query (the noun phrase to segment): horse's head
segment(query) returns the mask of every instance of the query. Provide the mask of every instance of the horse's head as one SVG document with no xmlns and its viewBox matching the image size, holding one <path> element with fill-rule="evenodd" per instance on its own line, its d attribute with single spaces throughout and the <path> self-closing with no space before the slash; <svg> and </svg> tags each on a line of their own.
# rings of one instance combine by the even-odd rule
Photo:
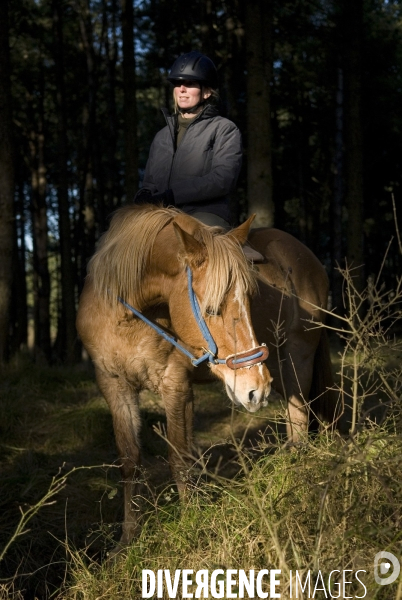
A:
<svg viewBox="0 0 402 600">
<path fill-rule="evenodd" d="M 199 221 L 175 209 L 165 209 L 152 206 L 126 206 L 115 213 L 108 232 L 104 235 L 95 254 L 90 263 L 88 272 L 95 292 L 109 304 L 116 304 L 122 299 L 141 313 L 147 306 L 168 303 L 172 327 L 177 338 L 195 359 L 212 357 L 209 364 L 213 372 L 225 382 L 227 392 L 232 401 L 254 412 L 264 404 L 270 391 L 271 376 L 263 361 L 266 357 L 267 349 L 258 346 L 250 316 L 249 298 L 256 288 L 256 281 L 241 248 L 247 238 L 252 219 L 228 233 L 202 225 Z M 193 303 L 199 306 L 200 320 L 195 315 Z M 205 340 L 209 335 L 213 343 Z"/>
<path fill-rule="evenodd" d="M 236 404 L 242 405 L 251 413 L 266 405 L 272 379 L 264 361 L 268 354 L 267 349 L 258 345 L 251 320 L 249 298 L 256 289 L 256 281 L 241 248 L 247 238 L 252 218 L 239 227 L 227 233 L 203 226 L 194 220 L 179 217 L 172 224 L 176 237 L 179 272 L 169 298 L 169 309 L 173 327 L 179 338 L 190 348 L 192 353 L 198 358 L 209 354 L 209 364 L 214 374 L 224 381 L 229 398 Z M 212 340 L 212 348 L 209 342 L 209 335 Z"/>
</svg>

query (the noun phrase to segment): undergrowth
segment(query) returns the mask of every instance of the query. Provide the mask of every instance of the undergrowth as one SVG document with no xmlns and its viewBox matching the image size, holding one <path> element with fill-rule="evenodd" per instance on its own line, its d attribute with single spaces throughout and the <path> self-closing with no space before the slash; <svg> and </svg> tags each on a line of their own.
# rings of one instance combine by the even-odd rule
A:
<svg viewBox="0 0 402 600">
<path fill-rule="evenodd" d="M 141 570 L 176 569 L 208 570 L 223 569 L 247 570 L 281 569 L 281 598 L 289 598 L 290 579 L 298 572 L 305 576 L 309 570 L 316 575 L 320 570 L 325 582 L 332 570 L 361 570 L 361 579 L 366 589 L 356 581 L 348 589 L 349 596 L 388 599 L 401 598 L 398 583 L 382 588 L 373 579 L 373 557 L 382 549 L 401 557 L 402 482 L 399 476 L 402 464 L 402 437 L 389 422 L 386 427 L 373 426 L 346 441 L 338 436 L 323 436 L 291 452 L 281 450 L 264 453 L 264 442 L 260 443 L 261 456 L 256 461 L 243 452 L 238 452 L 242 470 L 234 480 L 218 479 L 194 488 L 190 499 L 183 507 L 172 501 L 172 493 L 167 489 L 149 511 L 139 538 L 116 564 L 97 565 L 78 552 L 71 555 L 71 578 L 62 597 L 76 600 L 102 598 L 141 598 Z M 320 598 L 329 597 L 322 591 L 310 597 Z"/>
<path fill-rule="evenodd" d="M 337 368 L 336 391 L 346 407 L 342 434 L 326 429 L 289 450 L 279 433 L 287 417 L 280 403 L 252 417 L 233 412 L 219 385 L 200 387 L 196 393 L 196 439 L 201 446 L 197 475 L 185 503 L 180 503 L 168 475 L 165 444 L 155 432 L 155 426 L 164 416 L 154 397 L 145 398 L 144 421 L 145 470 L 151 481 L 144 502 L 143 528 L 138 539 L 113 562 L 106 560 L 117 536 L 122 502 L 110 414 L 93 381 L 92 372 L 84 369 L 40 369 L 23 360 L 10 366 L 0 386 L 0 478 L 0 598 L 6 600 L 100 600 L 141 598 L 141 570 L 177 569 L 208 570 L 280 569 L 280 598 L 364 598 L 384 600 L 402 600 L 402 577 L 383 587 L 374 580 L 374 556 L 383 550 L 402 558 L 402 417 L 400 402 L 402 380 L 400 331 L 402 290 L 399 278 L 393 291 L 384 290 L 377 281 L 363 292 L 356 291 L 350 271 L 345 271 L 346 317 L 340 317 L 336 328 L 339 352 L 333 361 Z M 322 577 L 325 586 L 291 595 L 297 570 L 301 577 Z M 359 571 L 361 583 L 354 579 L 340 595 L 339 578 L 345 570 L 350 574 Z M 336 569 L 340 574 L 328 583 L 329 574 Z"/>
<path fill-rule="evenodd" d="M 367 589 L 366 598 L 392 599 L 402 597 L 397 584 L 381 587 L 373 581 L 373 560 L 377 551 L 386 550 L 401 557 L 402 481 L 400 477 L 402 458 L 401 414 L 394 408 L 380 425 L 369 420 L 367 414 L 354 435 L 342 436 L 328 432 L 308 440 L 290 451 L 271 436 L 268 444 L 262 433 L 252 448 L 245 448 L 234 436 L 231 442 L 238 466 L 237 475 L 229 479 L 213 473 L 194 484 L 188 502 L 180 505 L 174 488 L 169 484 L 147 499 L 142 532 L 133 546 L 114 563 L 104 561 L 116 535 L 113 525 L 120 517 L 116 507 L 121 503 L 117 474 L 106 464 L 92 469 L 74 472 L 74 468 L 97 457 L 110 461 L 114 451 L 112 436 L 102 445 L 91 415 L 85 424 L 85 406 L 94 408 L 96 416 L 102 403 L 87 375 L 77 382 L 71 398 L 71 372 L 65 371 L 57 385 L 69 389 L 70 405 L 65 401 L 55 446 L 49 440 L 43 445 L 43 430 L 35 430 L 27 437 L 29 425 L 25 423 L 19 439 L 13 427 L 14 446 L 3 446 L 2 490 L 0 519 L 2 523 L 2 549 L 5 538 L 12 536 L 20 507 L 24 513 L 37 502 L 38 510 L 23 535 L 16 538 L 4 558 L 0 599 L 53 598 L 68 600 L 87 600 L 119 598 L 141 598 L 141 573 L 143 569 L 192 569 L 196 571 L 202 569 L 281 569 L 281 598 L 288 599 L 291 575 L 321 572 L 325 580 L 333 569 L 366 570 L 362 580 Z M 46 379 L 43 372 L 36 382 L 36 394 L 45 410 L 41 415 L 42 427 L 53 435 L 57 418 L 51 407 L 53 402 L 60 410 L 61 390 L 47 398 L 46 381 L 41 394 L 39 380 Z M 75 431 L 76 449 L 72 451 L 68 413 L 79 407 L 81 433 Z M 63 485 L 49 505 L 42 501 L 52 472 Z M 56 468 L 62 456 L 68 466 L 75 465 L 67 480 Z M 349 596 L 363 595 L 363 587 L 349 586 Z M 112 424 L 106 419 L 97 426 L 106 433 Z M 24 468 L 14 469 L 25 453 Z M 71 426 L 75 430 L 78 424 L 71 414 Z M 322 590 L 311 597 L 326 598 Z M 53 455 L 56 446 L 62 451 Z M 43 447 L 39 454 L 34 446 Z"/>
</svg>

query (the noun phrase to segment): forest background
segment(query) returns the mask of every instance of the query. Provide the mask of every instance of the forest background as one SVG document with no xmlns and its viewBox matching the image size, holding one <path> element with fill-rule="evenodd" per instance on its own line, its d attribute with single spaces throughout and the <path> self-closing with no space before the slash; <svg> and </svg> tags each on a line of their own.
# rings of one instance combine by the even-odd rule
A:
<svg viewBox="0 0 402 600">
<path fill-rule="evenodd" d="M 402 3 L 398 0 L 193 0 L 15 0 L 0 3 L 0 356 L 3 363 L 24 347 L 33 348 L 35 359 L 43 363 L 79 361 L 81 352 L 75 329 L 75 312 L 88 261 L 115 208 L 131 201 L 140 183 L 152 138 L 163 123 L 159 107 L 171 105 L 171 87 L 165 78 L 177 55 L 196 49 L 208 55 L 218 67 L 222 113 L 237 123 L 244 137 L 244 163 L 232 209 L 238 222 L 256 211 L 258 225 L 275 226 L 291 233 L 308 245 L 326 266 L 331 279 L 332 307 L 342 310 L 342 279 L 337 267 L 352 266 L 357 290 L 381 270 L 383 279 L 392 281 L 401 268 L 401 258 L 393 241 L 401 196 L 402 124 Z"/>
</svg>

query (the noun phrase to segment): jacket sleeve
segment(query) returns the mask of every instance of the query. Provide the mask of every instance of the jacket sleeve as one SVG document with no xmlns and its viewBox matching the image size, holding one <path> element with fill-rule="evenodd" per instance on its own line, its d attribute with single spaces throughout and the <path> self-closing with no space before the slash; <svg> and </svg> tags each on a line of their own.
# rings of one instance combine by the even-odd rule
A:
<svg viewBox="0 0 402 600">
<path fill-rule="evenodd" d="M 148 158 L 145 169 L 142 187 L 150 190 L 152 194 L 162 193 L 168 188 L 172 162 L 173 160 L 173 145 L 170 131 L 167 125 L 157 133 L 151 145 Z"/>
<path fill-rule="evenodd" d="M 235 188 L 242 162 L 242 143 L 240 131 L 233 122 L 226 119 L 216 133 L 210 166 L 205 174 L 197 176 L 180 179 L 176 177 L 172 178 L 171 188 L 175 199 L 176 206 L 191 203 L 201 202 L 226 196 Z M 183 174 L 187 173 L 181 157 L 180 162 Z M 181 146 L 178 151 L 186 151 Z"/>
<path fill-rule="evenodd" d="M 154 155 L 155 139 L 151 145 L 148 159 L 146 164 L 143 181 L 142 185 L 142 189 L 146 189 L 150 190 L 152 194 L 156 193 L 158 191 L 153 179 L 152 173 L 153 169 Z"/>
</svg>

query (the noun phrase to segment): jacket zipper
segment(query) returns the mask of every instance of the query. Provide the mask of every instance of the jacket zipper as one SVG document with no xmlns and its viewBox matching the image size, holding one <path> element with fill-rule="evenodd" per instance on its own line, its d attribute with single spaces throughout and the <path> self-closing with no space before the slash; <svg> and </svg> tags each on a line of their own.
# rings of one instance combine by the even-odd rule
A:
<svg viewBox="0 0 402 600">
<path fill-rule="evenodd" d="M 172 128 L 171 124 L 169 120 L 170 115 L 168 113 L 167 109 L 161 109 L 167 125 L 172 139 L 173 151 L 173 155 L 170 168 L 168 180 L 168 189 L 170 189 L 170 182 L 174 164 L 175 158 L 177 154 L 178 148 L 175 149 L 175 137 L 174 130 L 172 133 Z M 202 110 L 197 117 L 187 128 L 183 135 L 181 143 L 182 144 L 185 136 L 189 128 L 196 122 L 203 112 Z"/>
</svg>

